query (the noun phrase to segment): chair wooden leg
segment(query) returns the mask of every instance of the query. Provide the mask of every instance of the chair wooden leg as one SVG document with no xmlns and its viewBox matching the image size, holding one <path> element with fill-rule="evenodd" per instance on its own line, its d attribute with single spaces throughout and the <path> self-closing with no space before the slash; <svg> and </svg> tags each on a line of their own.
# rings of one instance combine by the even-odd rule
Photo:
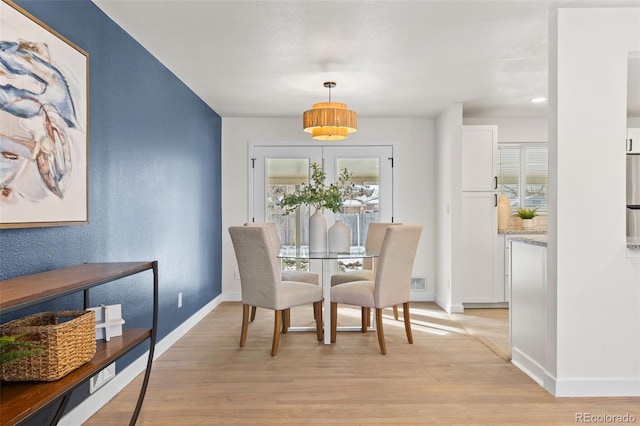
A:
<svg viewBox="0 0 640 426">
<path fill-rule="evenodd" d="M 288 328 L 290 328 L 291 320 L 290 322 L 291 316 L 291 309 L 289 308 L 285 311 L 287 311 L 286 318 L 286 328 L 288 332 Z"/>
<path fill-rule="evenodd" d="M 405 302 L 407 303 L 403 303 L 403 312 L 405 328 L 406 333 L 408 340 L 409 344 L 413 344 L 413 339 L 411 327 L 409 308 L 409 302 Z"/>
<path fill-rule="evenodd" d="M 336 341 L 337 329 L 337 303 L 332 302 L 331 305 L 331 314 L 330 312 L 331 318 L 331 343 L 335 343 Z"/>
<path fill-rule="evenodd" d="M 282 333 L 285 334 L 288 332 L 288 328 L 290 323 L 289 316 L 290 318 L 290 309 L 284 309 L 286 310 L 282 310 Z"/>
<path fill-rule="evenodd" d="M 244 347 L 246 340 L 248 328 L 249 310 L 249 305 L 247 304 L 243 304 L 243 316 L 241 332 L 240 345 L 240 347 Z"/>
<path fill-rule="evenodd" d="M 368 315 L 367 308 L 363 307 L 361 307 L 361 330 L 362 334 L 367 332 Z"/>
<path fill-rule="evenodd" d="M 365 307 L 366 313 L 366 327 L 369 328 L 371 324 L 371 309 L 367 307 L 366 309 Z"/>
<path fill-rule="evenodd" d="M 396 305 L 394 305 L 393 308 L 393 315 L 395 320 L 398 320 L 399 316 L 398 310 L 398 306 Z"/>
<path fill-rule="evenodd" d="M 279 342 L 280 334 L 280 330 L 282 321 L 283 311 L 279 310 L 275 310 L 274 326 L 274 330 L 272 348 L 271 355 L 273 356 L 277 355 Z"/>
<path fill-rule="evenodd" d="M 250 320 L 252 323 L 255 319 L 256 311 L 256 306 L 252 306 L 251 309 L 251 313 Z"/>
<path fill-rule="evenodd" d="M 322 342 L 323 338 L 323 334 L 322 313 L 322 301 L 318 301 L 313 303 L 314 311 L 314 317 L 316 321 L 317 340 Z"/>
<path fill-rule="evenodd" d="M 382 354 L 386 356 L 386 346 L 384 336 L 382 320 L 382 309 L 380 308 L 376 308 L 376 328 L 380 349 Z"/>
</svg>

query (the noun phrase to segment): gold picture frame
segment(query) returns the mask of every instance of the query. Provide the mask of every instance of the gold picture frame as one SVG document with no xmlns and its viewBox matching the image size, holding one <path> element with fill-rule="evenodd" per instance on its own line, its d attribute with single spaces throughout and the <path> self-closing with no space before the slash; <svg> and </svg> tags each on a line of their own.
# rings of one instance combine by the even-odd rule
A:
<svg viewBox="0 0 640 426">
<path fill-rule="evenodd" d="M 0 121 L 0 228 L 22 228 L 88 224 L 88 147 L 89 59 L 86 52 L 24 10 L 10 0 L 0 2 L 0 80 Z"/>
</svg>

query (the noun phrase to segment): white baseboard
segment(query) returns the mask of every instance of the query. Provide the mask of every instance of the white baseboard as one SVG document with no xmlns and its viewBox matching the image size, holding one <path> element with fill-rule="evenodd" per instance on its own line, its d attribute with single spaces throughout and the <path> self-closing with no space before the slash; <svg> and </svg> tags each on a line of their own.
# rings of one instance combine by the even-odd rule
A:
<svg viewBox="0 0 640 426">
<path fill-rule="evenodd" d="M 494 303 L 463 303 L 464 308 L 470 309 L 485 308 L 500 308 L 504 309 L 505 308 L 509 308 L 509 303 L 507 302 L 496 302 Z"/>
<path fill-rule="evenodd" d="M 548 391 L 552 395 L 556 396 L 556 383 L 557 381 L 555 377 L 551 375 L 548 371 L 545 371 L 545 373 L 543 385 L 544 389 Z"/>
<path fill-rule="evenodd" d="M 531 378 L 538 384 L 543 387 L 545 374 L 545 370 L 542 366 L 525 354 L 515 347 L 512 348 L 511 362 Z"/>
<path fill-rule="evenodd" d="M 451 305 L 450 308 L 449 313 L 464 313 L 464 307 L 461 303 L 460 305 Z"/>
<path fill-rule="evenodd" d="M 530 377 L 537 383 L 550 393 L 556 397 L 636 397 L 640 396 L 640 378 L 626 378 L 612 379 L 608 378 L 560 379 L 554 377 L 540 365 L 536 362 L 532 360 L 516 348 L 512 348 L 512 363 Z"/>
<path fill-rule="evenodd" d="M 81 424 L 87 420 L 105 405 L 141 373 L 145 371 L 148 359 L 149 350 L 147 351 L 114 377 L 95 393 L 91 395 L 62 418 L 58 424 L 62 426 L 76 426 Z M 160 341 L 156 343 L 154 354 L 154 361 L 165 352 L 192 328 L 223 301 L 222 295 L 220 295 L 206 305 L 166 336 Z"/>
<path fill-rule="evenodd" d="M 448 309 L 448 303 L 445 303 L 436 293 L 434 296 L 434 302 L 440 307 L 447 312 L 450 313 L 450 312 Z"/>
<path fill-rule="evenodd" d="M 434 297 L 434 302 L 445 311 L 448 313 L 463 313 L 464 309 L 463 305 L 453 305 L 439 297 L 436 294 Z"/>
<path fill-rule="evenodd" d="M 636 397 L 640 396 L 640 378 L 627 378 L 613 379 L 605 378 L 601 379 L 595 378 L 587 379 L 556 379 L 555 386 L 555 397 Z"/>
</svg>

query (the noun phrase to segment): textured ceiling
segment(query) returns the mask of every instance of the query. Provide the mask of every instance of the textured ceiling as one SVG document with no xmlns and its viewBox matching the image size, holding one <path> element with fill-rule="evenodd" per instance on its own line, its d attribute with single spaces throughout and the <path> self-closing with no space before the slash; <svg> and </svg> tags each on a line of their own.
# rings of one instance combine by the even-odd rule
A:
<svg viewBox="0 0 640 426">
<path fill-rule="evenodd" d="M 99 7 L 163 63 L 222 117 L 298 117 L 314 103 L 328 100 L 328 90 L 323 87 L 323 81 L 337 81 L 337 86 L 332 92 L 332 100 L 345 103 L 361 117 L 415 117 L 434 116 L 451 103 L 463 102 L 465 116 L 546 116 L 546 104 L 531 104 L 530 98 L 547 95 L 548 16 L 559 6 L 640 5 L 640 0 L 619 2 L 608 1 L 440 1 L 143 1 L 93 0 Z"/>
</svg>

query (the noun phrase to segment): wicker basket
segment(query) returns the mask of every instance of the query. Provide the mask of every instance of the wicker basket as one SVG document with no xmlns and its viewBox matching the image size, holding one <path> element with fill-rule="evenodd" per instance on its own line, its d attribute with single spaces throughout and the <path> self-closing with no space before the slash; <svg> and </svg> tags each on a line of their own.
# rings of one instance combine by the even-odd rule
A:
<svg viewBox="0 0 640 426">
<path fill-rule="evenodd" d="M 32 315 L 6 323 L 0 326 L 0 335 L 12 335 L 25 334 L 26 339 L 41 346 L 44 350 L 42 353 L 14 361 L 0 366 L 0 379 L 4 381 L 55 381 L 92 359 L 96 352 L 95 329 L 95 311 L 62 311 L 60 312 L 46 312 Z"/>
</svg>

